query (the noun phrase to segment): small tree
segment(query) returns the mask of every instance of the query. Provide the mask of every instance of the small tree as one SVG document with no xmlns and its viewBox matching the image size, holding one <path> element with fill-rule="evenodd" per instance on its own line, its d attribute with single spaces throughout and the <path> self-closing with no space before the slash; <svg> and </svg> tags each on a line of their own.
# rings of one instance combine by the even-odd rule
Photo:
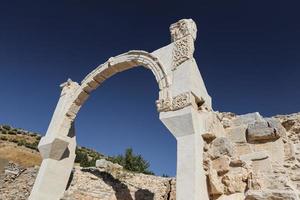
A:
<svg viewBox="0 0 300 200">
<path fill-rule="evenodd" d="M 135 155 L 133 152 L 132 148 L 129 148 L 125 150 L 125 154 L 123 155 L 119 155 L 111 158 L 111 161 L 119 164 L 125 168 L 126 169 L 130 171 L 141 173 L 154 175 L 154 173 L 153 172 L 149 170 L 150 164 L 149 162 L 144 159 L 141 155 Z"/>
</svg>

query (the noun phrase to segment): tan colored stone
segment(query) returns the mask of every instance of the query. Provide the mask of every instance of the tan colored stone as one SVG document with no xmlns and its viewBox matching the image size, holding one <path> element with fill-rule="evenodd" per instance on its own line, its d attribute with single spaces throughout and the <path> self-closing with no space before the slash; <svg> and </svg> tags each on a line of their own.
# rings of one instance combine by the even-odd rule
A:
<svg viewBox="0 0 300 200">
<path fill-rule="evenodd" d="M 220 197 L 215 200 L 244 200 L 245 198 L 245 197 L 244 193 L 238 193 L 234 194 L 228 195 L 223 195 Z"/>
<path fill-rule="evenodd" d="M 219 178 L 216 170 L 212 169 L 210 169 L 208 175 L 209 185 L 208 189 L 209 187 L 210 194 L 217 195 L 223 194 L 224 192 L 224 187 L 222 183 L 221 182 L 220 178 Z"/>
<path fill-rule="evenodd" d="M 232 142 L 239 143 L 245 143 L 247 142 L 246 137 L 246 133 L 247 127 L 246 125 L 242 125 L 240 126 L 227 128 L 226 131 L 226 137 L 228 137 Z"/>
<path fill-rule="evenodd" d="M 212 161 L 212 165 L 213 169 L 215 169 L 217 171 L 218 175 L 222 175 L 228 172 L 230 168 L 229 166 L 230 162 L 230 158 L 227 156 L 223 156 L 221 157 L 220 157 Z"/>
</svg>

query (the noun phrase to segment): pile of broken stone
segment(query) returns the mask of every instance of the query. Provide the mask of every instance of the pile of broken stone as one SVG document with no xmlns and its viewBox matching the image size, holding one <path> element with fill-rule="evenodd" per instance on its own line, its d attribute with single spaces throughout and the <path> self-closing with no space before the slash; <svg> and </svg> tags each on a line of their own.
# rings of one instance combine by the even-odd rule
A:
<svg viewBox="0 0 300 200">
<path fill-rule="evenodd" d="M 300 114 L 296 114 L 283 116 L 278 116 L 271 118 L 264 118 L 258 113 L 254 113 L 238 116 L 232 113 L 216 113 L 224 128 L 224 133 L 212 133 L 204 134 L 203 138 L 205 142 L 204 149 L 204 166 L 208 179 L 208 185 L 210 198 L 214 200 L 245 200 L 243 199 L 252 200 L 287 200 L 295 200 L 299 198 L 300 190 L 300 139 Z"/>
</svg>

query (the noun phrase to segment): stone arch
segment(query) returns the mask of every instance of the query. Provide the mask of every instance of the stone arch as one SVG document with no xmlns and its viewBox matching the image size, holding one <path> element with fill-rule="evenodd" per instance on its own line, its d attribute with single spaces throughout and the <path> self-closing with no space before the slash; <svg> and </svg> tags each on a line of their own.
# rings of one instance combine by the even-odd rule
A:
<svg viewBox="0 0 300 200">
<path fill-rule="evenodd" d="M 159 99 L 167 99 L 170 97 L 168 88 L 169 88 L 171 84 L 171 80 L 168 76 L 165 67 L 161 63 L 158 58 L 151 54 L 145 51 L 134 50 L 111 58 L 106 62 L 98 67 L 86 76 L 82 81 L 80 85 L 70 80 L 61 86 L 65 88 L 73 90 L 69 105 L 67 105 L 66 116 L 67 116 L 74 120 L 80 108 L 88 98 L 92 91 L 101 85 L 105 80 L 118 73 L 135 67 L 142 66 L 146 68 L 151 70 L 155 77 L 159 87 Z M 75 87 L 70 87 L 71 85 L 75 85 Z"/>
<path fill-rule="evenodd" d="M 80 84 L 69 80 L 61 85 L 62 92 L 53 115 L 46 134 L 41 140 L 38 147 L 43 159 L 41 166 L 29 199 L 30 200 L 58 200 L 62 198 L 72 170 L 75 158 L 76 140 L 74 125 L 74 121 L 81 107 L 93 91 L 107 79 L 117 73 L 138 66 L 144 66 L 152 71 L 157 81 L 159 88 L 159 96 L 156 102 L 159 117 L 162 122 L 169 130 L 177 140 L 177 167 L 176 200 L 183 200 L 187 199 L 191 200 L 208 199 L 206 184 L 206 177 L 202 165 L 202 161 L 203 143 L 202 134 L 215 132 L 222 133 L 223 127 L 217 119 L 216 114 L 212 112 L 211 103 L 211 99 L 208 94 L 199 70 L 197 65 L 193 57 L 195 39 L 197 30 L 194 21 L 190 19 L 183 19 L 171 25 L 170 27 L 172 43 L 151 53 L 143 51 L 134 50 L 109 59 L 86 76 Z"/>
</svg>

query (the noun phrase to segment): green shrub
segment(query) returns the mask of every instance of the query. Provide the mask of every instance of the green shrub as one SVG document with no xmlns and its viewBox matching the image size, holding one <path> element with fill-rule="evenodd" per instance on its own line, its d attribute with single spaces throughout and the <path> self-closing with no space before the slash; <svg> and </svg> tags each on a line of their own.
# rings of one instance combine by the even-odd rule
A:
<svg viewBox="0 0 300 200">
<path fill-rule="evenodd" d="M 29 135 L 29 136 L 34 137 L 38 136 L 37 135 L 37 133 L 30 132 Z"/>
<path fill-rule="evenodd" d="M 131 171 L 141 173 L 154 175 L 154 173 L 153 172 L 149 170 L 150 164 L 149 162 L 144 159 L 141 155 L 135 155 L 133 152 L 132 148 L 129 148 L 125 150 L 125 154 L 124 155 L 120 155 L 113 157 L 112 156 L 109 160 L 115 163 L 117 163 L 119 164 L 129 171 Z"/>
<path fill-rule="evenodd" d="M 38 150 L 38 143 L 36 142 L 32 143 L 25 143 L 25 147 L 35 150 Z"/>
<path fill-rule="evenodd" d="M 11 126 L 7 125 L 3 125 L 2 128 L 6 130 L 11 130 Z"/>
<path fill-rule="evenodd" d="M 20 135 L 23 133 L 19 130 L 15 132 L 19 135 Z"/>
<path fill-rule="evenodd" d="M 12 135 L 16 135 L 16 132 L 11 130 L 7 132 L 9 133 L 8 134 Z"/>
<path fill-rule="evenodd" d="M 18 146 L 25 146 L 26 142 L 24 139 L 20 139 L 22 140 L 17 141 Z"/>
<path fill-rule="evenodd" d="M 37 135 L 36 138 L 39 142 L 41 140 L 41 136 L 39 135 Z"/>
<path fill-rule="evenodd" d="M 3 134 L 7 134 L 7 130 L 2 130 L 1 133 Z"/>
<path fill-rule="evenodd" d="M 91 167 L 95 166 L 96 160 L 101 159 L 99 158 L 103 157 L 102 155 L 94 151 L 87 148 L 81 147 L 80 148 L 76 148 L 76 155 L 75 162 L 80 164 L 81 167 Z"/>
<path fill-rule="evenodd" d="M 80 149 L 76 148 L 76 152 L 75 150 L 76 156 L 75 161 L 76 163 L 80 163 L 80 166 L 83 167 L 89 167 L 89 160 L 88 156 L 85 152 Z"/>
</svg>

